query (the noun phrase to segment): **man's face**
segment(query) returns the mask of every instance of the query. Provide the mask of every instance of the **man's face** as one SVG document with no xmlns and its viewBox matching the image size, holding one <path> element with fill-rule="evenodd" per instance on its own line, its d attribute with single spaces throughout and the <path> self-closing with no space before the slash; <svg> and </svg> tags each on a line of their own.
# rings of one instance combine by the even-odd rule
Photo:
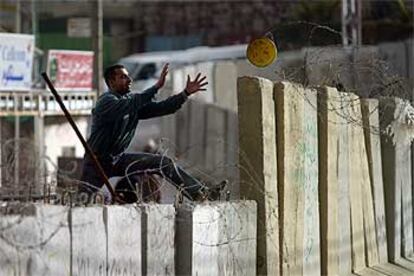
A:
<svg viewBox="0 0 414 276">
<path fill-rule="evenodd" d="M 122 94 L 126 94 L 126 93 L 130 92 L 131 84 L 131 79 L 129 76 L 128 71 L 124 68 L 119 68 L 121 69 L 116 69 L 112 77 L 109 82 L 109 85 L 112 91 Z"/>
</svg>

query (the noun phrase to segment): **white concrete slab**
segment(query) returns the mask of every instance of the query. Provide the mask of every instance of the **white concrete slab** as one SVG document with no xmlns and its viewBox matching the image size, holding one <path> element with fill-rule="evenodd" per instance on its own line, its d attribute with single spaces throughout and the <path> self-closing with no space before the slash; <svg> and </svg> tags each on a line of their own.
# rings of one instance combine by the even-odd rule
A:
<svg viewBox="0 0 414 276">
<path fill-rule="evenodd" d="M 324 275 L 338 275 L 339 263 L 338 255 L 339 249 L 339 241 L 338 237 L 339 229 L 339 219 L 338 215 L 339 211 L 338 193 L 339 187 L 338 171 L 340 170 L 338 162 L 338 151 L 340 118 L 337 110 L 340 110 L 340 95 L 336 89 L 328 87 L 324 87 L 318 90 L 318 111 L 319 115 L 318 120 L 319 146 L 319 174 L 320 216 L 321 246 L 321 273 Z"/>
<path fill-rule="evenodd" d="M 107 241 L 104 221 L 103 216 L 103 207 L 76 207 L 71 209 L 71 234 L 72 246 L 71 250 L 72 254 L 72 271 L 73 275 L 105 275 L 107 261 Z"/>
<path fill-rule="evenodd" d="M 195 207 L 193 215 L 193 244 L 192 275 L 256 275 L 256 242 L 256 231 L 257 211 L 255 202 L 251 201 L 241 202 L 213 203 L 198 205 Z"/>
<path fill-rule="evenodd" d="M 385 206 L 386 213 L 387 231 L 388 255 L 390 260 L 395 262 L 403 256 L 409 256 L 413 250 L 412 201 L 411 184 L 412 186 L 410 155 L 411 145 L 407 140 L 409 128 L 400 123 L 395 119 L 400 117 L 404 112 L 405 104 L 400 99 L 394 98 L 380 99 L 380 121 L 381 129 L 385 130 L 392 125 L 394 130 L 394 136 L 391 137 L 385 134 L 381 136 L 381 147 L 383 156 L 382 163 L 384 182 Z"/>
<path fill-rule="evenodd" d="M 375 217 L 376 235 L 378 250 L 379 263 L 384 263 L 388 262 L 388 258 L 386 234 L 385 205 L 384 207 L 384 186 L 382 174 L 383 174 L 382 165 L 381 144 L 379 120 L 378 100 L 374 99 L 362 99 L 362 111 L 363 113 L 365 141 L 367 149 L 370 173 L 370 179 L 373 192 Z"/>
<path fill-rule="evenodd" d="M 108 257 L 107 267 L 108 275 L 142 275 L 142 264 L 143 258 L 142 253 L 142 212 L 136 205 L 126 205 L 124 206 L 104 206 L 104 216 L 106 221 L 107 243 L 107 259 Z"/>
<path fill-rule="evenodd" d="M 239 147 L 240 189 L 240 197 L 243 198 L 257 201 L 258 207 L 257 274 L 279 275 L 279 240 L 278 213 L 277 170 L 276 147 L 275 139 L 276 135 L 275 118 L 275 104 L 273 98 L 273 83 L 265 79 L 253 77 L 238 78 Z"/>
<path fill-rule="evenodd" d="M 201 76 L 205 76 L 206 77 L 205 81 L 207 81 L 208 85 L 206 86 L 206 90 L 196 94 L 191 97 L 195 100 L 204 102 L 209 103 L 213 103 L 216 101 L 215 92 L 215 76 L 214 72 L 215 70 L 215 66 L 216 66 L 214 62 L 201 62 L 203 63 L 198 63 L 196 66 L 196 70 L 195 74 L 197 73 L 201 73 Z M 193 81 L 197 75 L 191 75 Z M 220 98 L 217 99 L 220 101 Z"/>
<path fill-rule="evenodd" d="M 68 216 L 68 208 L 61 206 L 40 205 L 28 204 L 19 204 L 12 208 L 12 214 L 2 213 L 0 221 L 0 275 L 69 275 L 70 271 L 70 252 L 69 239 Z"/>
<path fill-rule="evenodd" d="M 205 149 L 205 167 L 207 171 L 211 176 L 219 178 L 223 176 L 225 172 L 226 150 L 226 111 L 219 107 L 211 105 L 206 107 L 206 126 Z"/>
<path fill-rule="evenodd" d="M 277 118 L 277 135 L 278 175 L 278 187 L 280 203 L 279 213 L 281 220 L 280 242 L 283 246 L 281 259 L 282 261 L 282 274 L 291 275 L 299 275 L 303 270 L 304 246 L 304 188 L 305 184 L 304 163 L 305 154 L 304 127 L 304 90 L 302 86 L 284 82 L 279 82 L 274 84 L 274 96 Z"/>
<path fill-rule="evenodd" d="M 351 220 L 352 263 L 353 271 L 358 271 L 363 270 L 366 266 L 366 253 L 365 249 L 366 245 L 365 241 L 364 222 L 364 216 L 363 209 L 364 209 L 363 194 L 364 190 L 362 185 L 365 185 L 364 162 L 366 160 L 366 156 L 365 152 L 362 152 L 364 140 L 361 126 L 362 124 L 361 111 L 359 98 L 354 94 L 349 93 L 350 97 L 350 103 L 349 108 L 350 112 L 348 117 L 349 123 L 349 134 L 350 156 L 349 162 L 350 166 L 349 170 L 350 176 L 350 198 Z"/>
<path fill-rule="evenodd" d="M 303 275 L 321 275 L 320 247 L 320 235 L 319 212 L 319 198 L 318 194 L 319 188 L 318 148 L 317 109 L 317 90 L 306 89 L 304 92 L 304 104 L 303 123 L 304 133 L 304 196 L 303 249 Z"/>
<path fill-rule="evenodd" d="M 239 169 L 239 162 L 238 158 L 239 154 L 239 148 L 238 125 L 238 120 L 237 113 L 227 111 L 227 116 L 226 139 L 226 160 L 225 166 L 226 172 L 225 176 L 229 181 L 229 185 L 228 189 L 230 192 L 230 198 L 233 200 L 240 199 L 240 192 Z"/>
<path fill-rule="evenodd" d="M 228 61 L 216 62 L 214 77 L 214 85 L 215 97 L 217 105 L 225 109 L 230 110 L 237 112 L 237 68 L 234 62 Z"/>
<path fill-rule="evenodd" d="M 350 108 L 349 106 L 351 102 L 348 93 L 343 93 L 339 92 L 339 108 L 337 109 L 338 119 L 338 130 L 339 134 L 338 151 L 338 167 L 341 168 L 338 172 L 338 197 L 338 216 L 341 222 L 341 227 L 338 228 L 339 240 L 339 249 L 338 253 L 339 261 L 339 275 L 349 275 L 352 270 L 351 237 L 350 193 L 350 182 L 349 169 L 350 165 L 349 136 L 349 130 L 350 128 L 348 119 L 349 119 Z"/>
<path fill-rule="evenodd" d="M 346 89 L 354 87 L 353 86 L 352 72 L 354 71 L 351 65 L 352 63 L 348 54 L 342 47 L 314 47 L 303 49 L 305 55 L 306 69 L 306 76 L 309 84 L 314 85 L 323 86 L 323 85 L 336 87 L 335 86 L 340 83 Z"/>
<path fill-rule="evenodd" d="M 203 102 L 195 101 L 191 100 L 190 113 L 189 145 L 188 161 L 191 166 L 195 166 L 198 168 L 204 168 L 205 164 L 205 148 L 204 141 L 206 134 L 206 126 L 205 122 L 206 118 L 206 106 Z"/>
<path fill-rule="evenodd" d="M 146 204 L 141 207 L 145 213 L 146 234 L 145 232 L 146 241 L 144 247 L 146 249 L 146 253 L 144 269 L 144 275 L 175 275 L 174 248 L 175 226 L 175 209 L 172 205 L 162 204 Z"/>
</svg>

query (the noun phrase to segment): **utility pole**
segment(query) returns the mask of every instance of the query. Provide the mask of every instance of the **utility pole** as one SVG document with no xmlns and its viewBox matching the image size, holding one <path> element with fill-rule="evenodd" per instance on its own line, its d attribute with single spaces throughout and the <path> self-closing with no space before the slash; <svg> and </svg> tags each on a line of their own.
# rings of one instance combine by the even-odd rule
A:
<svg viewBox="0 0 414 276">
<path fill-rule="evenodd" d="M 16 0 L 15 20 L 15 33 L 20 33 L 21 31 L 21 0 Z"/>
<path fill-rule="evenodd" d="M 344 47 L 350 46 L 357 47 L 362 46 L 362 14 L 361 10 L 362 0 L 342 0 L 342 42 Z"/>
<path fill-rule="evenodd" d="M 343 46 L 348 54 L 349 61 L 353 72 L 356 70 L 355 64 L 356 60 L 356 56 L 360 46 L 362 45 L 362 15 L 361 10 L 362 0 L 342 0 L 342 40 Z M 352 84 L 354 88 L 357 86 L 357 77 L 355 73 L 351 74 Z"/>
<path fill-rule="evenodd" d="M 93 69 L 94 77 L 94 86 L 97 92 L 98 97 L 103 91 L 103 41 L 102 43 L 103 37 L 103 7 L 102 0 L 92 0 L 92 12 L 91 16 L 92 20 L 92 46 L 94 53 L 94 65 Z"/>
</svg>

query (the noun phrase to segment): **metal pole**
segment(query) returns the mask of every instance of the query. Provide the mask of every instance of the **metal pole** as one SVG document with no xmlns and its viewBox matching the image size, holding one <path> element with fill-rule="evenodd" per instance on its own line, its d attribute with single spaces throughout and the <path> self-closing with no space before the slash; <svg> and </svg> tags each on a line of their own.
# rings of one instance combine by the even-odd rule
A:
<svg viewBox="0 0 414 276">
<path fill-rule="evenodd" d="M 36 43 L 37 33 L 37 13 L 36 4 L 36 0 L 32 0 L 31 5 L 32 23 L 32 33 L 35 37 L 35 41 Z"/>
<path fill-rule="evenodd" d="M 348 4 L 347 0 L 342 0 L 342 42 L 344 47 L 349 45 L 349 40 L 347 26 L 348 28 Z"/>
<path fill-rule="evenodd" d="M 20 117 L 17 113 L 17 111 L 15 111 L 15 128 L 14 147 L 14 159 L 15 163 L 14 164 L 14 182 L 16 187 L 20 186 L 19 185 L 19 167 L 20 147 L 19 142 L 20 136 Z M 17 107 L 17 103 L 15 101 L 15 103 Z"/>
<path fill-rule="evenodd" d="M 93 0 L 92 5 L 92 16 L 91 14 L 92 20 L 92 42 L 94 53 L 94 86 L 97 92 L 97 97 L 103 93 L 103 78 L 102 80 L 103 72 L 103 7 L 102 0 Z"/>
<path fill-rule="evenodd" d="M 44 118 L 40 111 L 34 118 L 34 141 L 36 152 L 36 157 L 35 155 L 36 160 L 35 165 L 36 163 L 38 167 L 35 173 L 35 193 L 41 193 L 43 189 L 43 195 L 46 196 L 45 182 L 43 186 L 41 186 L 44 173 L 44 162 L 43 158 L 44 154 Z"/>
<path fill-rule="evenodd" d="M 16 33 L 20 33 L 21 31 L 21 0 L 16 0 L 16 4 L 15 19 L 15 31 Z"/>
<path fill-rule="evenodd" d="M 66 118 L 72 127 L 82 144 L 85 150 L 87 155 L 92 158 L 94 164 L 104 183 L 111 194 L 113 199 L 115 202 L 124 203 L 116 194 L 105 173 L 97 158 L 83 137 L 65 106 L 61 98 L 55 89 L 49 78 L 45 72 L 41 74 L 45 81 L 55 98 L 64 113 Z"/>
<path fill-rule="evenodd" d="M 357 18 L 356 22 L 357 22 L 355 27 L 357 30 L 357 37 L 356 44 L 358 47 L 362 45 L 362 0 L 356 0 L 356 18 Z"/>
<path fill-rule="evenodd" d="M 2 155 L 3 157 L 2 152 L 2 146 L 3 148 L 2 139 L 2 119 L 3 119 L 0 115 L 0 188 L 2 185 L 2 177 L 3 165 L 2 158 L 3 160 Z"/>
<path fill-rule="evenodd" d="M 362 43 L 362 4 L 361 0 L 342 0 L 342 39 L 344 47 L 352 45 L 354 47 L 359 47 Z"/>
</svg>

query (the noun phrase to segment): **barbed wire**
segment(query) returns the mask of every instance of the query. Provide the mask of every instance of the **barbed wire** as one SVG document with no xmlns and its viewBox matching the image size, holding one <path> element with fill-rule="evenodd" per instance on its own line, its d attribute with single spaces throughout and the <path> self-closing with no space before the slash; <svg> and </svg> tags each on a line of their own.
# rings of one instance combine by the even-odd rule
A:
<svg viewBox="0 0 414 276">
<path fill-rule="evenodd" d="M 346 54 L 346 61 L 340 62 L 330 59 L 324 60 L 320 57 L 326 52 L 329 58 L 331 49 L 317 49 L 315 53 L 305 50 L 304 66 L 291 69 L 276 71 L 275 75 L 286 81 L 298 83 L 313 93 L 312 97 L 320 97 L 321 91 L 320 87 L 331 86 L 340 91 L 339 97 L 330 97 L 332 104 L 327 110 L 336 112 L 339 119 L 330 123 L 342 126 L 352 125 L 367 128 L 363 121 L 361 112 L 354 112 L 360 105 L 360 99 L 346 92 L 351 92 L 364 98 L 394 97 L 399 96 L 404 99 L 412 99 L 406 84 L 407 80 L 391 72 L 388 63 L 380 58 L 369 58 L 368 62 L 357 61 Z M 74 162 L 64 169 L 60 168 L 46 156 L 40 156 L 35 144 L 28 139 L 11 140 L 4 142 L 2 148 L 3 162 L 1 162 L 2 189 L 18 193 L 21 188 L 27 193 L 20 201 L 32 202 L 38 200 L 58 205 L 77 206 L 104 205 L 108 197 L 103 190 L 98 191 L 92 199 L 76 195 L 79 185 L 95 187 L 72 176 L 78 169 L 78 163 Z M 240 159 L 231 165 L 225 159 L 211 165 L 208 170 L 202 164 L 181 158 L 177 161 L 185 167 L 194 167 L 192 172 L 196 174 L 206 189 L 220 177 L 213 172 L 226 172 L 229 166 L 245 174 L 244 182 L 233 183 L 260 196 L 264 200 L 258 204 L 275 207 L 266 210 L 270 217 L 258 217 L 259 227 L 265 227 L 269 218 L 283 223 L 279 216 L 280 203 L 277 194 L 267 191 L 263 184 L 263 179 L 248 155 L 237 146 L 228 143 L 223 139 L 217 139 L 216 143 L 223 143 L 225 149 L 233 147 L 232 153 Z M 137 198 L 136 203 L 157 202 L 157 196 L 165 185 L 172 185 L 163 171 L 162 161 L 159 168 L 152 170 L 131 170 L 141 160 L 135 160 L 129 165 L 121 177 L 126 181 L 126 188 L 117 191 L 122 193 L 131 192 Z M 216 207 L 216 215 L 206 221 L 196 223 L 212 226 L 220 222 L 225 232 L 229 234 L 218 242 L 210 243 L 200 240 L 192 240 L 195 244 L 208 247 L 235 244 L 253 239 L 272 239 L 279 229 L 269 229 L 256 237 L 246 237 L 243 227 L 244 216 L 237 210 L 236 205 L 231 205 L 232 211 L 228 213 Z M 20 250 L 40 248 L 49 242 L 64 224 L 58 226 L 47 236 L 35 243 L 23 245 L 9 239 L 4 233 L 24 221 L 24 216 L 18 216 L 14 222 L 0 226 L 0 239 L 10 246 Z M 205 142 L 194 141 L 182 151 L 173 142 L 164 139 L 157 153 L 168 159 L 169 153 L 179 151 L 182 157 L 188 152 L 205 147 Z M 367 92 L 361 93 L 356 82 L 346 85 L 343 80 L 351 68 L 354 75 L 369 73 L 373 79 L 372 83 Z M 177 186 L 175 206 L 192 212 L 198 203 L 186 200 L 183 187 Z M 319 88 L 315 88 L 308 78 L 308 69 L 326 65 L 329 73 L 317 81 Z M 309 24 L 313 27 L 308 39 L 311 40 L 314 33 L 321 29 L 339 35 L 340 33 L 325 26 L 307 22 L 298 22 L 298 24 Z M 303 89 L 297 89 L 296 93 L 321 116 L 320 111 L 314 100 L 302 93 Z M 402 117 L 396 116 L 395 120 L 400 123 L 412 114 L 409 101 L 403 101 L 407 108 L 403 108 L 399 111 Z M 390 134 L 389 126 L 369 126 L 369 130 L 374 134 Z M 283 238 L 283 247 L 286 252 L 284 259 L 295 253 L 291 252 L 286 240 Z M 236 249 L 230 248 L 229 255 L 238 263 Z M 40 191 L 41 197 L 35 197 L 28 187 L 33 187 Z M 193 220 L 178 219 L 180 223 L 188 224 L 188 227 L 193 226 Z M 146 185 L 155 187 L 144 194 L 142 187 Z M 16 173 L 17 162 L 24 169 Z M 300 76 L 304 71 L 307 76 L 300 81 Z M 16 143 L 19 144 L 19 152 L 14 152 Z M 278 247 L 279 241 L 273 240 L 273 244 Z M 380 120 L 386 115 L 379 112 Z M 133 179 L 133 175 L 139 175 L 139 179 Z M 12 194 L 10 198 L 17 198 L 17 194 Z M 205 207 L 214 209 L 214 204 Z M 374 115 L 378 110 L 369 111 Z M 16 184 L 16 174 L 20 180 Z M 60 188 L 59 181 L 64 183 Z M 39 173 L 38 168 L 43 168 Z M 237 267 L 243 267 L 241 263 Z"/>
</svg>

